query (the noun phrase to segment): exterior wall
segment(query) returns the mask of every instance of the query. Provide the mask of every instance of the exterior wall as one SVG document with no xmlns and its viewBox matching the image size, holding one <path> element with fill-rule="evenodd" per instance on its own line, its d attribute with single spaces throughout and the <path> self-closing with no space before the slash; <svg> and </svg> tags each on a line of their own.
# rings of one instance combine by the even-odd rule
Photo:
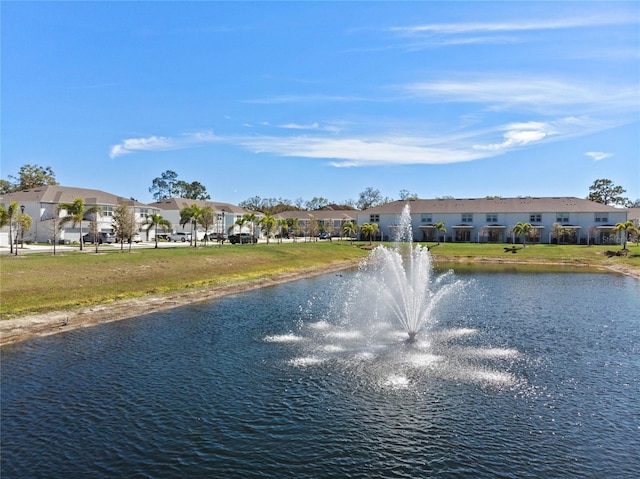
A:
<svg viewBox="0 0 640 479">
<path fill-rule="evenodd" d="M 214 223 L 210 225 L 207 232 L 201 225 L 197 225 L 196 234 L 198 241 L 202 240 L 207 233 L 212 234 L 222 234 L 251 233 L 251 224 L 246 224 L 241 227 L 235 224 L 236 220 L 241 219 L 244 215 L 252 212 L 236 206 L 225 203 L 216 203 L 211 201 L 183 199 L 179 198 L 169 198 L 149 205 L 158 209 L 161 216 L 172 224 L 172 228 L 168 231 L 169 234 L 173 233 L 182 232 L 192 233 L 192 224 L 189 222 L 184 225 L 180 225 L 180 213 L 181 209 L 194 203 L 201 207 L 207 206 L 213 208 L 214 212 Z M 254 235 L 261 237 L 261 232 L 256 221 L 254 231 Z M 149 240 L 155 240 L 155 230 L 148 231 Z M 258 213 L 254 213 L 258 220 L 262 215 Z M 231 227 L 231 233 L 228 231 Z"/>
<path fill-rule="evenodd" d="M 518 222 L 528 222 L 534 227 L 530 238 L 527 242 L 553 243 L 558 242 L 553 233 L 555 223 L 560 224 L 567 232 L 561 239 L 561 243 L 594 244 L 621 243 L 620 235 L 611 233 L 615 224 L 627 221 L 627 210 L 611 208 L 611 211 L 601 212 L 590 211 L 566 212 L 564 204 L 558 204 L 558 212 L 504 212 L 496 213 L 492 211 L 467 213 L 462 210 L 458 213 L 440 213 L 436 211 L 422 212 L 411 209 L 411 221 L 414 241 L 436 241 L 441 240 L 447 242 L 493 242 L 500 243 L 521 242 L 520 238 L 515 236 L 511 231 Z M 398 204 L 397 212 L 376 212 L 376 208 L 356 213 L 358 225 L 374 222 L 378 224 L 380 231 L 377 240 L 390 241 L 399 222 L 402 205 Z M 432 225 L 441 222 L 445 223 L 446 234 L 436 233 Z"/>
<path fill-rule="evenodd" d="M 178 233 L 179 232 L 192 233 L 192 226 L 190 222 L 183 225 L 180 224 L 180 212 L 177 210 L 162 210 L 159 214 L 171 223 L 172 227 L 167 230 L 166 234 Z M 227 234 L 227 228 L 232 225 L 236 218 L 235 215 L 228 213 L 225 214 L 224 225 L 223 224 L 222 215 L 216 211 L 216 218 L 213 225 L 210 226 L 208 233 L 222 233 Z M 202 225 L 198 225 L 196 232 L 196 237 L 198 241 L 202 240 L 207 232 L 203 229 Z M 148 233 L 149 241 L 155 240 L 155 228 L 145 233 Z M 158 233 L 166 233 L 159 228 Z"/>
<path fill-rule="evenodd" d="M 61 230 L 59 220 L 67 214 L 64 210 L 57 212 L 58 204 L 70 202 L 75 197 L 83 198 L 86 207 L 99 206 L 103 209 L 102 213 L 97 215 L 98 231 L 113 233 L 113 212 L 119 201 L 132 202 L 127 206 L 133 209 L 137 223 L 141 229 L 146 218 L 149 214 L 158 210 L 141 203 L 134 203 L 130 200 L 95 190 L 85 190 L 78 188 L 70 188 L 54 186 L 12 193 L 0 199 L 1 203 L 6 207 L 10 201 L 16 201 L 20 206 L 24 206 L 24 212 L 33 218 L 30 230 L 24 232 L 24 240 L 29 242 L 50 243 L 55 239 L 59 242 L 76 243 L 80 242 L 80 236 L 88 233 L 92 218 L 86 216 L 82 223 L 73 227 L 71 223 L 67 223 Z M 8 234 L 9 227 L 5 227 L 0 238 L 0 245 L 9 247 Z M 61 197 L 60 201 L 46 198 L 47 193 L 51 197 Z M 96 202 L 96 196 L 101 196 Z M 53 194 L 47 190 L 52 189 Z"/>
<path fill-rule="evenodd" d="M 342 237 L 342 225 L 346 222 L 355 221 L 356 217 L 356 210 L 297 210 L 295 211 L 287 211 L 274 215 L 276 219 L 287 219 L 292 218 L 298 220 L 300 229 L 300 235 L 306 238 L 310 236 L 316 236 L 322 231 L 329 233 L 333 237 Z M 317 228 L 309 228 L 313 216 L 317 223 Z"/>
<path fill-rule="evenodd" d="M 24 212 L 32 217 L 32 225 L 29 231 L 24 232 L 24 241 L 30 242 L 47 243 L 53 242 L 55 236 L 58 242 L 73 243 L 79 243 L 81 234 L 85 236 L 89 231 L 91 219 L 85 219 L 74 227 L 69 222 L 61 230 L 59 220 L 67 214 L 64 210 L 57 212 L 58 203 L 35 201 L 24 201 L 19 204 L 25 207 Z M 98 214 L 97 218 L 99 231 L 113 233 L 112 211 L 115 205 L 99 205 L 105 210 L 103 214 Z M 146 207 L 132 206 L 136 219 L 142 230 L 144 221 L 149 213 L 155 210 Z M 0 235 L 0 245 L 8 247 L 8 227 L 3 228 L 4 235 Z M 90 207 L 95 205 L 86 205 Z"/>
</svg>

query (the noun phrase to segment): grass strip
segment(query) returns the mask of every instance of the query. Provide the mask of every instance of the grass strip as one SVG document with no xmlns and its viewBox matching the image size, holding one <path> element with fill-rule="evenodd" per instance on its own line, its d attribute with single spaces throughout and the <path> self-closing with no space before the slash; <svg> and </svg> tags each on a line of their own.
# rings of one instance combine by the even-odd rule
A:
<svg viewBox="0 0 640 479">
<path fill-rule="evenodd" d="M 135 249 L 131 252 L 103 248 L 97 255 L 94 250 L 53 255 L 43 253 L 14 256 L 4 255 L 0 256 L 0 318 L 4 319 L 31 314 L 72 309 L 77 307 L 108 303 L 117 300 L 144 296 L 148 294 L 240 284 L 264 278 L 273 278 L 306 269 L 320 269 L 348 261 L 356 262 L 367 255 L 366 243 L 354 243 L 355 247 L 345 240 L 332 242 L 213 246 L 194 248 Z M 611 256 L 606 253 L 619 251 L 620 246 L 528 245 L 525 249 L 519 245 L 511 252 L 508 245 L 498 244 L 443 243 L 429 246 L 436 262 L 471 263 L 518 263 L 543 265 L 587 265 L 599 267 L 622 267 L 638 272 L 640 268 L 640 247 L 630 244 L 628 256 Z"/>
</svg>

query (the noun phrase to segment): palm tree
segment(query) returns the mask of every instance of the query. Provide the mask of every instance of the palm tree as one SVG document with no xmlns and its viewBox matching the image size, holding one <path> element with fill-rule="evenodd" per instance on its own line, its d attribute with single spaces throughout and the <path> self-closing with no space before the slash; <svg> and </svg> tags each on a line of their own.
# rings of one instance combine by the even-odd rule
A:
<svg viewBox="0 0 640 479">
<path fill-rule="evenodd" d="M 276 221 L 273 215 L 268 214 L 263 216 L 259 221 L 261 228 L 266 237 L 267 245 L 269 244 L 271 234 L 276 225 Z"/>
<path fill-rule="evenodd" d="M 437 240 L 437 244 L 440 245 L 440 237 L 439 233 L 441 233 L 444 235 L 446 234 L 445 223 L 446 222 L 438 222 L 433 225 L 433 227 L 436 231 Z"/>
<path fill-rule="evenodd" d="M 24 232 L 30 230 L 33 222 L 32 218 L 29 214 L 25 213 L 21 213 L 21 214 L 17 216 L 16 221 L 20 229 L 22 247 L 24 247 Z"/>
<path fill-rule="evenodd" d="M 14 241 L 13 236 L 13 225 L 14 217 L 17 213 L 18 209 L 18 203 L 14 201 L 10 203 L 8 208 L 6 209 L 0 205 L 0 228 L 8 224 L 9 226 L 9 233 L 10 253 L 13 254 Z M 17 250 L 17 244 L 16 247 Z"/>
<path fill-rule="evenodd" d="M 526 239 L 525 241 L 526 236 L 532 228 L 531 224 L 527 222 L 518 222 L 512 229 L 512 231 L 515 235 L 520 237 L 523 245 L 523 248 L 526 247 Z"/>
<path fill-rule="evenodd" d="M 204 240 L 206 245 L 208 238 L 208 234 L 210 226 L 214 225 L 215 219 L 215 214 L 214 210 L 212 206 L 206 206 L 201 208 L 198 220 L 205 232 Z"/>
<path fill-rule="evenodd" d="M 294 243 L 297 242 L 298 235 L 300 231 L 300 223 L 299 218 L 288 218 L 287 221 L 287 225 L 288 223 L 289 230 L 293 235 L 293 239 Z"/>
<path fill-rule="evenodd" d="M 247 223 L 247 219 L 245 218 L 246 214 L 245 216 L 237 218 L 234 224 L 234 225 L 239 227 L 239 233 L 243 233 L 242 232 L 242 227 Z M 240 244 L 242 244 L 242 235 L 240 234 L 239 238 L 240 240 Z M 231 229 L 233 226 L 229 228 Z"/>
<path fill-rule="evenodd" d="M 80 230 L 80 250 L 83 251 L 83 236 L 82 221 L 86 215 L 95 214 L 96 216 L 103 210 L 98 206 L 92 206 L 89 208 L 85 208 L 84 201 L 78 197 L 71 203 L 62 203 L 58 204 L 57 209 L 58 212 L 64 210 L 66 211 L 66 215 L 60 219 L 60 228 L 64 227 L 65 224 L 70 222 L 74 228 L 79 224 Z"/>
<path fill-rule="evenodd" d="M 148 229 L 155 229 L 155 248 L 158 248 L 158 228 L 160 228 L 165 232 L 172 227 L 171 223 L 160 215 L 156 214 L 150 214 L 146 219 L 145 224 L 149 225 Z"/>
<path fill-rule="evenodd" d="M 186 206 L 180 210 L 180 224 L 183 228 L 187 223 L 191 222 L 192 240 L 195 248 L 197 245 L 197 225 L 201 215 L 202 209 L 196 204 L 194 203 L 190 206 Z"/>
<path fill-rule="evenodd" d="M 558 246 L 560 244 L 561 244 L 562 237 L 567 234 L 568 234 L 569 230 L 569 229 L 561 225 L 560 223 L 556 222 L 557 223 L 553 223 L 552 228 L 551 234 L 556 238 Z"/>
<path fill-rule="evenodd" d="M 257 221 L 257 216 L 253 213 L 248 213 L 242 216 L 245 220 L 245 222 L 250 223 L 251 229 L 251 235 L 252 239 L 254 236 L 255 224 Z M 251 240 L 253 243 L 253 239 Z"/>
<path fill-rule="evenodd" d="M 353 246 L 353 241 L 355 236 L 356 236 L 358 229 L 358 225 L 350 221 L 343 223 L 341 229 L 341 233 L 345 236 L 349 237 L 351 243 Z"/>
<path fill-rule="evenodd" d="M 282 243 L 282 239 L 286 232 L 287 234 L 289 230 L 288 220 L 282 218 L 277 220 L 277 224 L 279 231 L 279 242 Z"/>
<path fill-rule="evenodd" d="M 628 238 L 628 234 L 634 232 L 638 232 L 632 221 L 629 220 L 623 223 L 621 222 L 616 224 L 612 231 L 617 233 L 622 231 L 623 250 L 625 251 Z"/>
<path fill-rule="evenodd" d="M 364 223 L 361 228 L 361 231 L 364 236 L 369 239 L 369 244 L 372 245 L 373 238 L 378 231 L 379 233 L 379 227 L 377 223 Z"/>
</svg>

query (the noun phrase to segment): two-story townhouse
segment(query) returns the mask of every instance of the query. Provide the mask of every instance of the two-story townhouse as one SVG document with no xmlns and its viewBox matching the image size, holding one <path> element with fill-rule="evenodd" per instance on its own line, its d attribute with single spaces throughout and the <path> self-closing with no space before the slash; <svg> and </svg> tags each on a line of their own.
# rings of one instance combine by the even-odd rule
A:
<svg viewBox="0 0 640 479">
<path fill-rule="evenodd" d="M 282 212 L 275 215 L 276 219 L 297 219 L 299 226 L 299 234 L 306 237 L 311 236 L 315 236 L 323 232 L 329 233 L 332 237 L 338 237 L 342 236 L 342 225 L 346 222 L 355 222 L 357 210 L 333 209 L 323 209 L 321 210 L 299 210 Z"/>
<path fill-rule="evenodd" d="M 545 243 L 600 244 L 619 242 L 619 235 L 612 232 L 616 223 L 627 221 L 628 210 L 614 207 L 574 197 L 523 197 L 511 198 L 490 197 L 484 198 L 449 199 L 421 199 L 391 202 L 357 213 L 358 224 L 376 222 L 380 227 L 379 239 L 388 240 L 393 238 L 393 233 L 397 227 L 403 209 L 408 203 L 411 213 L 413 236 L 414 241 L 493 242 L 497 243 L 519 241 L 512 232 L 513 227 L 519 222 L 532 224 L 527 241 Z M 445 234 L 435 226 L 439 223 L 444 223 Z"/>
<path fill-rule="evenodd" d="M 48 185 L 5 194 L 0 197 L 0 203 L 6 208 L 12 202 L 17 202 L 21 209 L 32 218 L 32 225 L 29 231 L 24 232 L 24 240 L 36 242 L 51 242 L 55 236 L 60 242 L 72 243 L 79 241 L 81 233 L 87 234 L 90 221 L 96 221 L 98 231 L 113 233 L 113 217 L 114 209 L 119 205 L 123 204 L 132 208 L 138 225 L 142 228 L 146 217 L 157 210 L 153 207 L 136 201 L 99 190 L 55 185 Z M 61 226 L 59 220 L 66 215 L 66 211 L 59 208 L 59 204 L 72 203 L 77 197 L 82 199 L 87 209 L 97 205 L 100 209 L 100 213 L 96 215 L 85 215 L 83 221 L 75 225 L 68 223 Z M 1 244 L 8 244 L 8 239 L 4 236 Z"/>
<path fill-rule="evenodd" d="M 252 213 L 256 215 L 256 219 L 260 219 L 264 215 L 228 203 L 224 203 L 205 200 L 197 200 L 182 198 L 169 198 L 156 202 L 152 203 L 148 206 L 158 209 L 161 216 L 172 224 L 172 233 L 183 232 L 191 232 L 193 225 L 189 222 L 182 225 L 180 211 L 195 204 L 200 208 L 211 207 L 214 211 L 214 219 L 213 224 L 208 227 L 208 232 L 202 225 L 196 224 L 196 236 L 198 240 L 202 240 L 205 234 L 210 234 L 217 235 L 221 234 L 226 235 L 231 231 L 233 233 L 251 233 L 251 226 L 248 222 L 240 226 L 236 222 L 242 219 L 245 215 Z M 259 236 L 259 229 L 257 223 L 254 227 L 254 235 Z M 150 236 L 155 237 L 155 233 L 151 230 Z"/>
</svg>

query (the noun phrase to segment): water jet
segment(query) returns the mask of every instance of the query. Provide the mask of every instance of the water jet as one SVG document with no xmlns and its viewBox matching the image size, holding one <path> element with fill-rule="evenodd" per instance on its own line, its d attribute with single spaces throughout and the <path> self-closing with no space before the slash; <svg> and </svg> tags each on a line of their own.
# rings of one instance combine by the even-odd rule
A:
<svg viewBox="0 0 640 479">
<path fill-rule="evenodd" d="M 375 248 L 361 267 L 360 274 L 350 297 L 355 300 L 355 309 L 373 310 L 375 317 L 392 320 L 404 330 L 408 336 L 407 343 L 414 343 L 418 333 L 433 326 L 435 322 L 434 312 L 438 304 L 447 296 L 462 287 L 462 282 L 454 278 L 452 271 L 434 276 L 431 255 L 426 246 L 413 245 L 413 232 L 411 223 L 410 206 L 406 204 L 398 220 L 398 225 L 394 227 L 394 240 L 391 246 L 382 245 Z"/>
</svg>

